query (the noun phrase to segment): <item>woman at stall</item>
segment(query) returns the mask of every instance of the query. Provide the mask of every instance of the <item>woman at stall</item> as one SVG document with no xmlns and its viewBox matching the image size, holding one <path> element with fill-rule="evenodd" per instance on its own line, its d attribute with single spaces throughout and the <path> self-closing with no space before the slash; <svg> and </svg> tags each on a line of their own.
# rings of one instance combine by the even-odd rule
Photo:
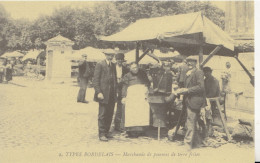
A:
<svg viewBox="0 0 260 163">
<path fill-rule="evenodd" d="M 141 70 L 136 63 L 131 63 L 130 66 L 130 72 L 125 75 L 122 80 L 123 82 L 123 86 L 122 93 L 123 97 L 122 102 L 125 103 L 125 125 L 126 133 L 127 133 L 129 137 L 137 137 L 143 134 L 144 134 L 145 129 L 150 125 L 150 109 L 148 101 L 147 102 L 148 89 L 150 86 L 150 82 L 145 71 Z"/>
</svg>

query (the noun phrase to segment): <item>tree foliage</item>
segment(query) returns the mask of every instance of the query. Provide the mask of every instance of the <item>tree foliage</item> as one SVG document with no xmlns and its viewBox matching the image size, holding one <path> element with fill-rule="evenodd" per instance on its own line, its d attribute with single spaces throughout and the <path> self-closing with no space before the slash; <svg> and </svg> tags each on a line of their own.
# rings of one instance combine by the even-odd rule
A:
<svg viewBox="0 0 260 163">
<path fill-rule="evenodd" d="M 112 47 L 113 44 L 99 41 L 99 37 L 105 35 L 110 35 L 123 29 L 130 24 L 139 19 L 146 18 L 187 13 L 199 11 L 203 11 L 206 17 L 207 17 L 223 29 L 224 27 L 224 12 L 221 10 L 213 6 L 208 2 L 201 2 L 195 1 L 191 2 L 177 1 L 118 1 L 114 2 L 102 2 L 91 8 L 90 7 L 82 8 L 73 8 L 69 6 L 60 8 L 55 10 L 52 15 L 48 16 L 44 15 L 40 16 L 39 18 L 32 22 L 25 20 L 13 20 L 5 10 L 3 6 L 0 5 L 0 54 L 9 50 L 24 50 L 45 48 L 44 42 L 51 38 L 60 34 L 74 41 L 75 42 L 74 49 L 80 49 L 89 46 L 102 48 Z"/>
</svg>

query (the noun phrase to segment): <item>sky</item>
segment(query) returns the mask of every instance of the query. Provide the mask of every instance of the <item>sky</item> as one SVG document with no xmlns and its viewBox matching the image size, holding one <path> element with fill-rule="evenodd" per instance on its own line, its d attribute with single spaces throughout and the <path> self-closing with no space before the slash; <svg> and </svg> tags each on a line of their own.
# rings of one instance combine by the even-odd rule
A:
<svg viewBox="0 0 260 163">
<path fill-rule="evenodd" d="M 17 19 L 23 18 L 31 20 L 35 20 L 36 19 L 41 15 L 51 15 L 54 10 L 61 7 L 65 6 L 78 7 L 80 8 L 85 7 L 92 7 L 96 4 L 101 2 L 93 2 L 87 1 L 89 2 L 77 1 L 79 2 L 65 1 L 61 2 L 61 1 L 37 1 L 20 1 L 16 2 L 12 1 L 6 2 L 8 1 L 2 1 L 0 4 L 1 4 L 5 7 L 6 11 L 10 14 L 12 18 Z"/>
<path fill-rule="evenodd" d="M 1 4 L 5 7 L 6 11 L 10 14 L 12 18 L 17 19 L 23 18 L 31 20 L 33 20 L 37 19 L 40 15 L 51 15 L 52 12 L 57 8 L 64 6 L 79 7 L 92 7 L 96 4 L 98 3 L 102 3 L 103 2 L 87 1 L 89 2 L 83 1 L 79 1 L 75 2 L 69 1 L 55 1 L 57 2 L 51 1 L 20 1 L 16 2 L 12 1 L 6 2 L 8 1 L 2 1 L 0 4 Z M 224 10 L 225 8 L 225 2 L 221 1 L 212 1 L 211 3 Z"/>
</svg>

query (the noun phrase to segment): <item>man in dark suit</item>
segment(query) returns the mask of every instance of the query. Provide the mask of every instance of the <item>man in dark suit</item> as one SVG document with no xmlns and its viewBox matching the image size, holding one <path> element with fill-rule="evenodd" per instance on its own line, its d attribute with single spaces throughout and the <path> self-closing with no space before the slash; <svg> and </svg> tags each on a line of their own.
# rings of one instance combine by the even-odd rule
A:
<svg viewBox="0 0 260 163">
<path fill-rule="evenodd" d="M 178 72 L 177 78 L 178 86 L 181 88 L 185 87 L 184 86 L 184 82 L 187 71 L 189 70 L 186 59 L 184 59 L 183 62 L 183 64 L 179 67 Z"/>
<path fill-rule="evenodd" d="M 205 106 L 206 102 L 204 83 L 204 75 L 202 70 L 196 68 L 197 61 L 196 56 L 191 56 L 186 59 L 188 63 L 187 62 L 189 70 L 186 74 L 184 81 L 184 88 L 179 89 L 176 93 L 179 94 L 183 94 L 184 96 L 185 103 L 187 108 L 187 118 L 186 123 L 187 131 L 184 140 L 185 145 L 189 147 L 190 150 L 193 147 L 195 143 L 199 143 L 198 141 L 200 140 L 198 136 L 197 129 L 197 124 L 199 117 L 201 108 Z"/>
<path fill-rule="evenodd" d="M 219 82 L 212 74 L 212 69 L 209 67 L 204 67 L 203 70 L 205 78 L 204 83 L 205 81 L 205 89 L 206 97 L 209 98 L 219 97 L 220 95 L 220 89 Z"/>
<path fill-rule="evenodd" d="M 122 99 L 122 87 L 123 85 L 122 80 L 123 76 L 129 72 L 129 70 L 125 65 L 124 67 L 123 62 L 125 62 L 124 55 L 123 53 L 119 53 L 115 55 L 116 61 L 116 66 L 117 84 L 118 82 L 117 89 L 117 109 L 116 111 L 114 120 L 115 130 L 119 131 L 123 131 L 124 129 L 124 107 L 121 101 Z"/>
<path fill-rule="evenodd" d="M 205 114 L 206 124 L 204 124 L 205 122 L 202 124 L 203 133 L 205 136 L 206 137 L 213 134 L 212 123 L 220 124 L 221 126 L 221 121 L 219 113 L 216 107 L 216 103 L 215 101 L 209 102 L 208 100 L 208 107 L 210 108 L 209 110 L 205 110 Z M 205 84 L 205 93 L 207 98 L 212 98 L 219 97 L 220 95 L 220 89 L 219 82 L 212 74 L 212 69 L 209 67 L 204 67 L 203 70 L 205 78 L 204 82 Z"/>
<path fill-rule="evenodd" d="M 86 91 L 88 83 L 88 82 L 90 75 L 90 70 L 89 65 L 87 61 L 87 55 L 85 54 L 82 55 L 83 58 L 84 59 L 79 62 L 79 84 L 80 88 L 78 93 L 77 102 L 87 103 L 89 102 L 85 100 Z"/>
<path fill-rule="evenodd" d="M 113 63 L 112 62 L 115 52 L 114 50 L 106 50 L 104 52 L 106 59 L 102 61 L 96 65 L 94 73 L 93 84 L 95 91 L 94 100 L 98 102 L 99 102 L 98 126 L 99 128 L 99 139 L 102 141 L 108 141 L 109 136 L 108 133 L 111 125 L 116 99 L 116 89 L 117 85 L 116 72 L 115 64 Z"/>
</svg>

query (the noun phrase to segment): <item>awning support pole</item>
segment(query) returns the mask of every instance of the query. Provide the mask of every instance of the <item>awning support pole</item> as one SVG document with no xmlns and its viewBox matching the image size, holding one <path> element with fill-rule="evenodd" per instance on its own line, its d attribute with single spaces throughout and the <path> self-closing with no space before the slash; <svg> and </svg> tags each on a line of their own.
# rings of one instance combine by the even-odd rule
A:
<svg viewBox="0 0 260 163">
<path fill-rule="evenodd" d="M 223 47 L 220 45 L 218 45 L 207 57 L 200 65 L 201 68 L 203 68 L 208 61 Z"/>
<path fill-rule="evenodd" d="M 139 52 L 140 46 L 140 42 L 136 42 L 136 63 L 140 62 L 139 61 Z"/>
<path fill-rule="evenodd" d="M 254 77 L 244 65 L 238 58 L 238 53 L 237 55 L 236 53 L 235 58 L 244 70 L 246 72 L 250 79 L 250 82 L 254 88 Z"/>
<path fill-rule="evenodd" d="M 204 46 L 200 45 L 199 50 L 199 64 L 200 66 L 203 61 L 203 47 Z"/>
<path fill-rule="evenodd" d="M 201 34 L 200 32 L 199 37 L 199 43 L 200 41 L 199 50 L 199 64 L 200 66 L 203 61 L 203 46 L 205 42 L 202 32 Z M 203 19 L 203 14 L 202 17 Z"/>
<path fill-rule="evenodd" d="M 148 49 L 138 58 L 137 63 L 151 50 L 149 49 Z"/>
<path fill-rule="evenodd" d="M 159 62 L 160 62 L 160 59 L 155 55 L 151 53 L 146 54 L 151 57 Z"/>
</svg>

